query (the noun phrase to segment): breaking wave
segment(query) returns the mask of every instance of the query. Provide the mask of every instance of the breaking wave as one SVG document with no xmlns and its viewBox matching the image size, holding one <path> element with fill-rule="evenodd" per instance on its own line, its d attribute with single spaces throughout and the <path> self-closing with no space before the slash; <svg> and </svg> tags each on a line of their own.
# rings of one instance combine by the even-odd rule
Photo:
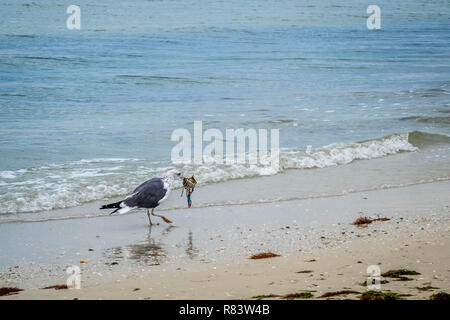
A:
<svg viewBox="0 0 450 320">
<path fill-rule="evenodd" d="M 58 164 L 50 164 L 45 166 L 16 170 L 0 171 L 0 214 L 9 214 L 45 211 L 77 206 L 92 201 L 122 196 L 132 191 L 134 187 L 150 177 L 160 175 L 174 166 L 169 162 L 152 162 L 142 159 L 110 158 L 87 159 Z M 353 143 L 336 143 L 318 148 L 309 147 L 301 149 L 281 149 L 279 166 L 239 164 L 230 165 L 206 164 L 198 166 L 187 164 L 175 166 L 185 175 L 194 174 L 199 183 L 212 183 L 235 179 L 267 175 L 273 175 L 289 169 L 300 169 L 321 168 L 346 164 L 350 163 L 356 160 L 366 160 L 383 157 L 403 152 L 412 152 L 434 144 L 450 144 L 450 137 L 414 131 L 408 134 L 394 134 L 380 138 Z"/>
</svg>

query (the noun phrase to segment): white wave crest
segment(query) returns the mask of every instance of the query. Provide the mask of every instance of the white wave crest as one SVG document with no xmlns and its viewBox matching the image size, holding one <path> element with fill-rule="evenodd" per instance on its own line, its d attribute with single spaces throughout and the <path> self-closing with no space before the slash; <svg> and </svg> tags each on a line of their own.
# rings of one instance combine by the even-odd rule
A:
<svg viewBox="0 0 450 320">
<path fill-rule="evenodd" d="M 128 194 L 140 183 L 154 176 L 161 176 L 163 172 L 174 167 L 169 163 L 157 162 L 151 163 L 137 159 L 103 158 L 97 159 L 73 161 L 65 164 L 51 165 L 34 168 L 0 172 L 0 214 L 43 211 L 77 206 L 84 203 Z M 356 160 L 377 158 L 405 151 L 414 151 L 418 149 L 408 142 L 408 134 L 395 134 L 381 138 L 357 143 L 337 143 L 318 148 L 307 147 L 306 149 L 285 149 L 280 151 L 280 166 L 276 168 L 271 166 L 242 164 L 227 165 L 207 164 L 196 166 L 189 164 L 182 164 L 176 166 L 185 176 L 193 174 L 199 183 L 212 183 L 235 179 L 276 174 L 287 169 L 297 169 L 320 168 L 345 164 Z"/>
<path fill-rule="evenodd" d="M 408 142 L 408 134 L 395 134 L 380 139 L 367 141 L 356 143 L 336 143 L 320 148 L 315 149 L 309 148 L 305 150 L 287 150 L 281 153 L 281 164 L 284 169 L 289 169 L 320 168 L 338 165 L 347 164 L 355 160 L 364 160 L 377 158 L 405 151 L 416 151 L 417 148 Z"/>
</svg>

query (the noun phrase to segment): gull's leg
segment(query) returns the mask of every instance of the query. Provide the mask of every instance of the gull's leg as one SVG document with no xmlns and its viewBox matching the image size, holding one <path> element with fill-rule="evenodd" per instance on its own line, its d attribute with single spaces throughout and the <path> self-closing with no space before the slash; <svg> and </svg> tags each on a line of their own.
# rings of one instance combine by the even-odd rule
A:
<svg viewBox="0 0 450 320">
<path fill-rule="evenodd" d="M 150 212 L 147 208 L 147 215 L 149 220 L 149 224 L 151 227 L 152 223 L 150 215 Z"/>
<path fill-rule="evenodd" d="M 164 216 L 156 214 L 154 214 L 154 207 L 151 212 L 152 215 L 155 216 L 162 218 L 166 223 L 171 223 L 173 222 Z"/>
</svg>

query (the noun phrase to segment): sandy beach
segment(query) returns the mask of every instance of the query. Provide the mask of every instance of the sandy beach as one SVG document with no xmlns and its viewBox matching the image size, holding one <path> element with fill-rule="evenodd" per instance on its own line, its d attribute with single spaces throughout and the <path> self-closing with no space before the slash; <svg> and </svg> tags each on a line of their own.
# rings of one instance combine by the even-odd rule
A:
<svg viewBox="0 0 450 320">
<path fill-rule="evenodd" d="M 402 299 L 427 299 L 435 292 L 448 292 L 450 288 L 450 256 L 448 252 L 450 230 L 448 192 L 450 185 L 449 180 L 321 198 L 279 201 L 267 203 L 197 208 L 177 214 L 174 226 L 162 224 L 149 228 L 146 224 L 146 216 L 141 213 L 119 216 L 8 225 L 18 255 L 29 258 L 33 262 L 22 262 L 4 269 L 0 281 L 3 286 L 16 286 L 23 289 L 19 294 L 1 297 L 5 299 L 242 299 L 270 295 L 277 299 L 290 293 L 311 292 L 313 298 L 319 298 L 327 292 L 346 290 L 359 292 L 332 298 L 357 299 L 367 288 L 361 285 L 368 277 L 367 266 L 378 265 L 382 273 L 396 269 L 407 269 L 420 273 L 405 281 L 382 277 L 389 283 L 381 284 L 381 290 L 398 293 Z M 65 284 L 67 277 L 64 270 L 70 263 L 81 267 L 81 289 L 59 290 L 42 290 L 47 286 Z M 365 227 L 352 226 L 353 220 L 362 217 L 386 217 L 391 220 L 374 222 Z M 269 259 L 251 260 L 249 256 L 262 252 L 273 252 L 281 256 Z M 16 227 L 21 228 L 26 237 L 14 237 Z M 163 213 L 173 219 L 175 214 L 169 210 Z M 31 240 L 36 233 L 42 235 L 38 241 Z"/>
<path fill-rule="evenodd" d="M 269 259 L 262 261 L 243 261 L 238 263 L 211 265 L 188 264 L 175 269 L 171 268 L 149 272 L 140 272 L 127 275 L 120 274 L 110 275 L 101 280 L 84 283 L 81 290 L 52 290 L 32 289 L 4 299 L 182 299 L 282 299 L 286 295 L 296 293 L 311 292 L 314 299 L 359 299 L 360 294 L 367 289 L 360 285 L 367 280 L 366 268 L 370 264 L 380 265 L 381 270 L 404 268 L 411 269 L 420 273 L 410 281 L 399 281 L 387 278 L 389 283 L 380 285 L 382 290 L 397 293 L 401 299 L 429 299 L 432 294 L 443 291 L 448 292 L 450 285 L 449 273 L 450 260 L 447 252 L 449 244 L 449 223 L 445 227 L 401 233 L 393 239 L 355 240 L 341 247 L 315 250 L 311 252 Z M 325 293 L 348 290 L 356 292 L 332 297 L 322 297 Z"/>
</svg>

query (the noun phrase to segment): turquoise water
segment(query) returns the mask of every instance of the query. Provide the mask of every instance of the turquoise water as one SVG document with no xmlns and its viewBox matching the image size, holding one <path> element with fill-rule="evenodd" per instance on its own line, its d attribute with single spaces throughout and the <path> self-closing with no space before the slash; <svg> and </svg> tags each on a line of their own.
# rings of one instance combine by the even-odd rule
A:
<svg viewBox="0 0 450 320">
<path fill-rule="evenodd" d="M 366 8 L 371 3 L 363 1 L 322 1 L 318 4 L 306 1 L 125 1 L 119 3 L 101 0 L 91 4 L 87 1 L 78 1 L 81 11 L 81 30 L 67 30 L 66 24 L 68 1 L 10 1 L 0 2 L 0 200 L 3 204 L 0 214 L 12 214 L 75 206 L 85 202 L 125 194 L 141 181 L 170 167 L 171 133 L 176 128 L 192 129 L 193 121 L 202 119 L 204 128 L 278 128 L 280 132 L 280 147 L 290 150 L 282 154 L 282 170 L 344 164 L 357 159 L 368 159 L 416 149 L 408 141 L 408 133 L 416 131 L 450 136 L 449 118 L 450 70 L 450 10 L 448 1 L 423 2 L 409 1 L 378 1 L 382 17 L 380 31 L 366 29 Z M 246 167 L 232 168 L 196 167 L 181 168 L 196 173 L 203 183 L 264 174 L 261 168 Z M 318 152 L 312 155 L 304 152 L 308 145 Z M 353 143 L 365 140 L 374 141 L 370 146 Z M 339 147 L 324 147 L 334 143 L 340 143 Z"/>
</svg>

